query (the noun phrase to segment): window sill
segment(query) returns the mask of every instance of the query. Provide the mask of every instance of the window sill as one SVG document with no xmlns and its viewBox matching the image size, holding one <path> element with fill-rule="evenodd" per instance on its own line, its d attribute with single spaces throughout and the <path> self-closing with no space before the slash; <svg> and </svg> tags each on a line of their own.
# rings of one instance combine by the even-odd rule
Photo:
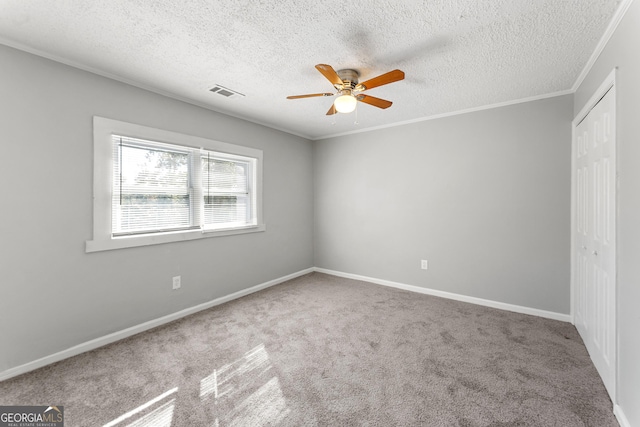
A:
<svg viewBox="0 0 640 427">
<path fill-rule="evenodd" d="M 232 235 L 262 232 L 266 230 L 266 224 L 258 224 L 260 225 L 250 226 L 239 228 L 215 230 L 191 230 L 152 234 L 144 235 L 126 236 L 101 240 L 92 240 L 86 241 L 86 253 L 112 250 L 151 245 L 216 237 L 228 236 Z"/>
</svg>

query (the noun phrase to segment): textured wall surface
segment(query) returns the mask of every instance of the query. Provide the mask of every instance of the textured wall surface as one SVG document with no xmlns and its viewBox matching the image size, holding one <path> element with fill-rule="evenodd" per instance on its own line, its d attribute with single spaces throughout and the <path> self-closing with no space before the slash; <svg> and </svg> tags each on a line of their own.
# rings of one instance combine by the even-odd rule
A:
<svg viewBox="0 0 640 427">
<path fill-rule="evenodd" d="M 570 155 L 572 99 L 569 95 L 371 132 L 317 141 L 314 147 L 315 179 L 315 263 L 318 267 L 560 313 L 568 314 L 570 309 Z M 429 270 L 420 270 L 420 259 L 429 260 Z"/>
<path fill-rule="evenodd" d="M 630 427 L 640 425 L 640 353 L 640 340 L 638 330 L 640 323 L 640 311 L 637 306 L 640 299 L 640 265 L 637 260 L 640 252 L 640 130 L 638 115 L 640 108 L 640 58 L 637 51 L 637 42 L 640 38 L 640 2 L 635 1 L 631 5 L 602 54 L 576 93 L 574 110 L 575 114 L 579 112 L 611 71 L 617 66 L 617 143 L 618 175 L 618 249 L 618 278 L 617 287 L 618 309 L 618 349 L 619 353 L 618 392 L 618 403 L 628 419 Z"/>
<path fill-rule="evenodd" d="M 312 149 L 310 141 L 241 120 L 218 114 L 9 48 L 0 46 L 0 111 L 2 135 L 2 209 L 0 213 L 0 269 L 1 273 L 0 322 L 0 371 L 25 363 L 87 341 L 313 266 L 312 241 Z M 85 254 L 85 241 L 92 238 L 93 131 L 91 118 L 95 115 L 262 149 L 264 153 L 264 216 L 267 232 Z M 171 291 L 171 277 L 182 275 L 182 289 Z"/>
</svg>

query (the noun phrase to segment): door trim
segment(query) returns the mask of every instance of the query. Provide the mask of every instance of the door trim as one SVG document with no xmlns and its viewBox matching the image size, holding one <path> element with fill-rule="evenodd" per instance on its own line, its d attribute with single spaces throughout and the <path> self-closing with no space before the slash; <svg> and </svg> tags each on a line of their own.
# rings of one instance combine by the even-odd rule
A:
<svg viewBox="0 0 640 427">
<path fill-rule="evenodd" d="M 576 158 L 576 127 L 586 118 L 589 113 L 610 90 L 616 90 L 616 80 L 617 66 L 609 74 L 575 117 L 572 122 L 571 155 L 571 227 L 570 258 L 571 262 L 570 283 L 570 313 L 571 323 L 575 326 L 576 321 L 575 314 L 577 293 L 576 288 L 576 250 L 575 237 L 577 211 L 576 206 L 576 187 L 577 183 Z M 619 362 L 618 357 L 618 331 L 617 298 L 618 292 L 617 269 L 617 248 L 618 220 L 617 195 L 618 191 L 617 174 L 617 131 L 614 143 L 615 160 L 613 165 L 616 182 L 614 188 L 615 211 L 616 225 L 614 232 L 616 236 L 616 244 L 613 249 L 615 262 L 613 275 L 614 285 L 614 306 L 616 312 L 614 318 L 614 339 L 613 378 L 614 383 L 611 398 L 613 404 L 617 405 L 618 371 Z M 614 91 L 614 99 L 616 107 L 615 122 L 613 126 L 617 127 L 617 97 Z"/>
<path fill-rule="evenodd" d="M 605 79 L 587 102 L 576 116 L 572 122 L 572 131 L 574 131 L 576 126 L 581 122 L 602 98 L 607 93 L 609 89 L 615 86 L 616 78 L 617 68 L 616 66 Z"/>
</svg>

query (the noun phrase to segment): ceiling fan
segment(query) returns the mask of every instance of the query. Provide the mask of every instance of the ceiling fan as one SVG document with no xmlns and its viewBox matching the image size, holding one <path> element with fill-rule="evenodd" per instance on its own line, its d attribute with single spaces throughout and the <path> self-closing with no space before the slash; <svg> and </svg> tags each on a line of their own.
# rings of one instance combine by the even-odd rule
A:
<svg viewBox="0 0 640 427">
<path fill-rule="evenodd" d="M 403 71 L 397 69 L 360 83 L 358 82 L 359 74 L 356 70 L 350 69 L 345 69 L 336 71 L 329 65 L 323 64 L 319 64 L 315 66 L 333 85 L 337 89 L 338 93 L 323 93 L 289 96 L 286 99 L 296 99 L 323 96 L 332 96 L 339 94 L 329 110 L 326 114 L 331 115 L 338 113 L 349 113 L 355 110 L 358 101 L 380 108 L 385 109 L 391 106 L 393 102 L 363 94 L 360 92 L 397 81 L 403 80 L 405 75 Z"/>
</svg>

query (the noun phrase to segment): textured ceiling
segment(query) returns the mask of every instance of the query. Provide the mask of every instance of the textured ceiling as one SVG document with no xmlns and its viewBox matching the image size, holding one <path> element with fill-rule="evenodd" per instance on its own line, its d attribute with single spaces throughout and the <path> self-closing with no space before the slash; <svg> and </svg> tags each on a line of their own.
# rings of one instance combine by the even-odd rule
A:
<svg viewBox="0 0 640 427">
<path fill-rule="evenodd" d="M 15 46 L 186 100 L 219 111 L 313 139 L 504 102 L 570 90 L 598 44 L 621 0 L 376 0 L 348 3 L 331 0 L 213 0 L 128 0 L 90 1 L 0 0 L 0 42 Z M 406 72 L 405 80 L 369 90 L 367 94 L 394 102 L 386 111 L 360 102 L 356 113 L 325 116 L 334 98 L 327 97 L 287 100 L 285 96 L 333 91 L 332 85 L 313 67 L 319 63 L 359 70 L 362 81 L 397 68 Z M 227 98 L 208 92 L 217 83 L 246 96 Z"/>
</svg>

